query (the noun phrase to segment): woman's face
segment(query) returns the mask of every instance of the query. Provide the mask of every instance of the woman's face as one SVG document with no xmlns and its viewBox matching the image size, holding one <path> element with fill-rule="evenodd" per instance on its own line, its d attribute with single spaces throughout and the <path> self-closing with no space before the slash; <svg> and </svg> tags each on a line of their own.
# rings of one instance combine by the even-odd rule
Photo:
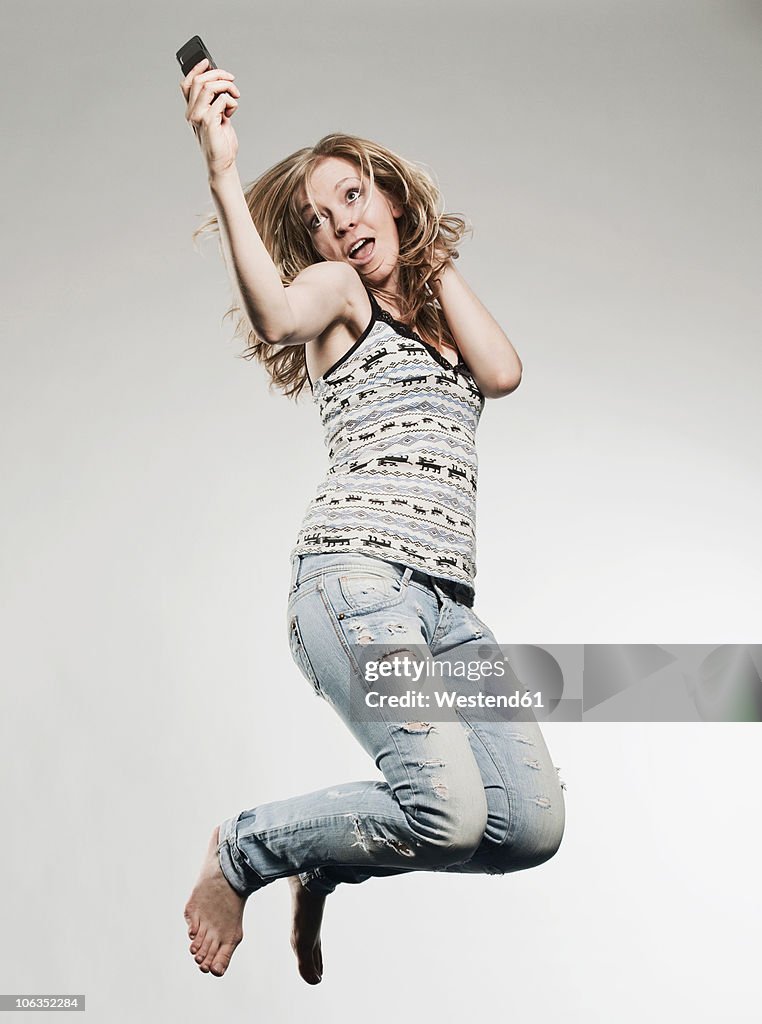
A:
<svg viewBox="0 0 762 1024">
<path fill-rule="evenodd" d="M 305 186 L 300 190 L 299 203 L 302 220 L 318 253 L 326 260 L 348 262 L 362 276 L 378 286 L 391 286 L 396 291 L 399 238 L 396 221 L 402 212 L 402 208 L 375 185 L 369 198 L 367 177 L 361 188 L 359 167 L 350 160 L 337 157 L 322 157 L 312 170 L 310 190 L 317 208 L 310 206 Z M 369 240 L 357 250 L 357 244 L 364 239 Z"/>
</svg>

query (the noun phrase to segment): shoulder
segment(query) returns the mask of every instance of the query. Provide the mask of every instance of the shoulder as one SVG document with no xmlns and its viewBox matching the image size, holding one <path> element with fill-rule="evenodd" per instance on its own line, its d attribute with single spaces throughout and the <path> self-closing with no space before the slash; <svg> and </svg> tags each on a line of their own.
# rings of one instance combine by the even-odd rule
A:
<svg viewBox="0 0 762 1024">
<path fill-rule="evenodd" d="M 310 265 L 298 273 L 289 287 L 296 285 L 307 285 L 314 287 L 330 288 L 344 292 L 348 296 L 357 294 L 357 290 L 364 293 L 364 287 L 356 270 L 347 263 L 336 261 L 323 261 Z"/>
<path fill-rule="evenodd" d="M 309 293 L 315 300 L 319 295 L 332 297 L 329 301 L 332 307 L 337 300 L 342 312 L 339 318 L 345 324 L 355 324 L 362 320 L 367 321 L 370 309 L 370 300 L 366 289 L 358 272 L 349 264 L 338 261 L 321 261 L 307 267 L 296 276 L 289 287 L 305 294 Z M 328 324 L 329 329 L 334 325 Z"/>
</svg>

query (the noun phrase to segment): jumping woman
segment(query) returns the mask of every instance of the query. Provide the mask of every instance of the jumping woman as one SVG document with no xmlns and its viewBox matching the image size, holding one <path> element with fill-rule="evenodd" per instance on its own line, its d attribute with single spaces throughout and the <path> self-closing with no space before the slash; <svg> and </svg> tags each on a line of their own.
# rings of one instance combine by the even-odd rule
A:
<svg viewBox="0 0 762 1024">
<path fill-rule="evenodd" d="M 367 716 L 350 713 L 350 686 L 356 687 L 368 644 L 397 655 L 408 650 L 433 662 L 455 658 L 468 662 L 496 638 L 473 610 L 475 590 L 476 429 L 486 400 L 503 397 L 518 388 L 523 367 L 509 339 L 453 266 L 467 223 L 459 216 L 440 213 L 440 193 L 429 173 L 373 141 L 336 133 L 281 160 L 244 190 L 236 166 L 238 143 L 231 121 L 241 95 L 232 74 L 201 61 L 181 82 L 188 120 L 201 147 L 216 214 L 205 226 L 218 230 L 224 258 L 237 291 L 238 328 L 247 336 L 248 350 L 289 398 L 309 386 L 321 417 L 330 467 L 308 506 L 292 552 L 287 617 L 290 652 L 314 693 L 336 711 L 383 775 L 383 780 L 352 782 L 243 810 L 214 828 L 197 883 L 184 907 L 192 955 L 202 972 L 223 976 L 241 939 L 244 904 L 251 894 L 282 877 L 290 880 L 293 914 L 291 941 L 303 980 L 316 985 L 323 972 L 320 929 L 325 899 L 338 885 L 418 870 L 503 874 L 539 865 L 556 854 L 566 821 L 562 787 L 535 718 L 485 720 L 484 710 L 458 710 L 449 721 L 429 721 L 425 713 L 386 708 Z"/>
</svg>

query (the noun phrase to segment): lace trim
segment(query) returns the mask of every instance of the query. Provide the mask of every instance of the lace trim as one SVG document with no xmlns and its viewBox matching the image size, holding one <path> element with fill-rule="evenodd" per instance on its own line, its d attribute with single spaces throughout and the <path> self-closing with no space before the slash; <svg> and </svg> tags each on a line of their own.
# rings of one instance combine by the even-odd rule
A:
<svg viewBox="0 0 762 1024">
<path fill-rule="evenodd" d="M 458 362 L 453 364 L 436 348 L 428 343 L 416 332 L 393 316 L 385 309 L 380 306 L 372 293 L 367 291 L 379 317 L 385 322 L 396 329 L 403 335 L 424 345 L 443 366 L 456 372 L 462 369 L 469 369 L 458 351 Z"/>
<path fill-rule="evenodd" d="M 385 309 L 380 306 L 374 296 L 369 292 L 371 299 L 375 306 L 376 312 L 380 319 L 399 330 L 399 332 L 413 340 L 423 341 L 423 339 L 412 329 L 394 317 Z"/>
</svg>

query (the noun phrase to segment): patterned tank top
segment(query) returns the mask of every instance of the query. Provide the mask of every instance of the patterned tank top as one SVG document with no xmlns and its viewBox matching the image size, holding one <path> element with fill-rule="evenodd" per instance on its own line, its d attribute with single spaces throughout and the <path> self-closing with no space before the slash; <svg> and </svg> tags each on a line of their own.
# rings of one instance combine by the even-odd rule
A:
<svg viewBox="0 0 762 1024">
<path fill-rule="evenodd" d="M 408 566 L 438 578 L 455 582 L 465 604 L 474 604 L 476 568 L 476 504 L 478 463 L 474 437 L 486 400 L 462 359 L 454 366 L 440 352 L 378 305 L 374 296 L 368 291 L 372 309 L 370 324 L 349 350 L 310 386 L 322 421 L 329 462 L 328 470 L 306 510 L 291 554 L 357 552 Z"/>
</svg>

